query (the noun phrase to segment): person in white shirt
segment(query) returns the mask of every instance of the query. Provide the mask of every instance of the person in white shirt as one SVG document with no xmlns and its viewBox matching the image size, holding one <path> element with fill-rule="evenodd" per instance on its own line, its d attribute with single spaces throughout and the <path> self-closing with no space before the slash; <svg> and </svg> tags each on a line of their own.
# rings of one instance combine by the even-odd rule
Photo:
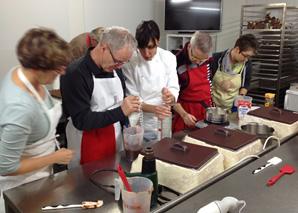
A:
<svg viewBox="0 0 298 213">
<path fill-rule="evenodd" d="M 123 71 L 126 78 L 126 89 L 127 95 L 139 95 L 142 105 L 142 109 L 144 113 L 143 119 L 144 123 L 144 137 L 145 141 L 156 139 L 158 131 L 158 121 L 156 120 L 171 116 L 171 109 L 170 105 L 176 103 L 179 91 L 178 78 L 176 68 L 177 63 L 175 55 L 168 51 L 162 49 L 158 47 L 160 40 L 160 33 L 158 25 L 152 20 L 148 21 L 143 21 L 138 26 L 136 30 L 136 39 L 138 42 L 138 48 L 131 59 L 129 63 L 123 65 Z"/>
</svg>

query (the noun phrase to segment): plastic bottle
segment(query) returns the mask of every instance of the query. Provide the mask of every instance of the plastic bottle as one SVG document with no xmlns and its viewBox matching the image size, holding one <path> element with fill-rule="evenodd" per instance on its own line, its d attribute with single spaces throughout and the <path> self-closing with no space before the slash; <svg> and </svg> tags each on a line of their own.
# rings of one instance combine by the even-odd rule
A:
<svg viewBox="0 0 298 213">
<path fill-rule="evenodd" d="M 142 169 L 141 173 L 129 173 L 125 175 L 128 177 L 141 176 L 150 179 L 153 183 L 153 187 L 154 189 L 152 193 L 151 200 L 151 206 L 157 203 L 158 193 L 158 178 L 156 168 L 156 162 L 153 151 L 153 148 L 149 147 L 148 146 L 145 150 L 145 151 L 142 163 Z"/>
<path fill-rule="evenodd" d="M 172 130 L 171 132 L 172 126 L 172 115 L 168 117 L 167 118 L 166 116 L 164 120 L 161 120 L 161 139 L 165 138 L 166 137 L 170 137 L 171 139 L 172 134 Z"/>
<path fill-rule="evenodd" d="M 266 93 L 265 96 L 265 107 L 274 108 L 274 100 L 275 94 L 271 93 Z"/>
<path fill-rule="evenodd" d="M 158 141 L 166 137 L 170 137 L 171 139 L 172 133 L 172 114 L 168 117 L 164 117 L 166 118 L 162 120 L 158 119 L 158 130 L 157 139 Z"/>
</svg>

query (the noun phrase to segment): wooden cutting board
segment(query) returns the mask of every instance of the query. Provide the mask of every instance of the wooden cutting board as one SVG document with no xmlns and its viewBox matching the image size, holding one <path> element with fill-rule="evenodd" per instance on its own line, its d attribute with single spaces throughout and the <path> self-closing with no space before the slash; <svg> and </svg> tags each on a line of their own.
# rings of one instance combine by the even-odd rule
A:
<svg viewBox="0 0 298 213">
<path fill-rule="evenodd" d="M 165 162 L 171 163 L 182 167 L 198 169 L 211 159 L 218 154 L 217 149 L 202 146 L 181 141 L 176 139 L 170 138 L 164 138 L 157 142 L 152 146 L 154 153 L 155 158 Z M 141 153 L 144 154 L 144 149 Z"/>
<path fill-rule="evenodd" d="M 258 109 L 251 111 L 248 112 L 248 115 L 254 116 L 262 118 L 288 124 L 292 124 L 298 121 L 298 114 L 293 112 L 280 109 L 276 108 L 272 109 L 273 108 L 263 107 L 258 108 Z"/>
<path fill-rule="evenodd" d="M 208 126 L 198 130 L 191 132 L 188 136 L 204 142 L 209 144 L 236 151 L 237 150 L 252 142 L 257 140 L 259 138 L 255 135 L 249 134 L 234 130 L 227 129 L 219 126 L 217 125 L 208 125 Z"/>
</svg>

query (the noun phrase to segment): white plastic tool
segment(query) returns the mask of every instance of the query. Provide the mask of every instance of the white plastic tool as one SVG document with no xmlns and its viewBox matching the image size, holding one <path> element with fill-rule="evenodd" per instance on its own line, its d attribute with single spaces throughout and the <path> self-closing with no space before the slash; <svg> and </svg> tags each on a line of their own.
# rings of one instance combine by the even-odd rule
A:
<svg viewBox="0 0 298 213">
<path fill-rule="evenodd" d="M 131 127 L 136 127 L 139 120 L 142 112 L 141 111 L 141 104 L 139 107 L 139 112 L 132 112 L 128 117 Z M 139 97 L 139 94 L 137 94 L 133 96 Z"/>
<path fill-rule="evenodd" d="M 243 209 L 246 204 L 244 200 L 240 201 L 233 197 L 228 196 L 228 197 L 223 198 L 221 201 L 217 200 L 210 203 L 200 209 L 199 210 L 197 213 L 226 213 L 238 207 L 238 205 L 242 204 L 243 205 L 239 212 Z"/>
<path fill-rule="evenodd" d="M 42 207 L 42 209 L 43 211 L 48 210 L 66 209 L 73 208 L 91 209 L 97 208 L 102 206 L 103 204 L 103 200 L 100 200 L 96 201 L 85 201 L 81 203 L 83 204 L 75 204 L 63 205 L 47 206 Z"/>
<path fill-rule="evenodd" d="M 282 163 L 282 159 L 281 159 L 277 157 L 274 157 L 270 159 L 266 162 L 268 163 L 264 165 L 253 171 L 253 174 L 256 174 L 260 172 L 266 168 L 272 165 L 276 165 L 280 163 L 281 161 Z"/>
<path fill-rule="evenodd" d="M 136 127 L 139 119 L 140 113 L 138 112 L 132 112 L 128 117 L 131 127 Z"/>
</svg>

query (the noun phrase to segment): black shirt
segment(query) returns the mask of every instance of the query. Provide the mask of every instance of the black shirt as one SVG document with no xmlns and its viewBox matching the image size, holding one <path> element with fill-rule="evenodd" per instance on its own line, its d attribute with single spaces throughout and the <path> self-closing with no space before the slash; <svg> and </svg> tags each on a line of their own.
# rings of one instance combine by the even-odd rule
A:
<svg viewBox="0 0 298 213">
<path fill-rule="evenodd" d="M 66 69 L 66 74 L 60 78 L 60 86 L 62 97 L 63 110 L 66 116 L 67 117 L 71 117 L 74 125 L 77 129 L 82 131 L 87 130 L 100 128 L 109 126 L 116 122 L 120 121 L 122 125 L 127 122 L 127 118 L 124 114 L 120 106 L 114 109 L 103 112 L 95 112 L 91 111 L 91 107 L 90 102 L 92 95 L 94 87 L 93 75 L 97 78 L 114 78 L 114 72 L 106 72 L 98 68 L 94 62 L 90 55 L 90 51 L 95 48 L 90 47 L 84 56 L 69 64 Z M 125 96 L 125 83 L 123 74 L 121 69 L 115 69 L 116 72 L 121 81 L 123 90 L 124 98 Z"/>
</svg>

